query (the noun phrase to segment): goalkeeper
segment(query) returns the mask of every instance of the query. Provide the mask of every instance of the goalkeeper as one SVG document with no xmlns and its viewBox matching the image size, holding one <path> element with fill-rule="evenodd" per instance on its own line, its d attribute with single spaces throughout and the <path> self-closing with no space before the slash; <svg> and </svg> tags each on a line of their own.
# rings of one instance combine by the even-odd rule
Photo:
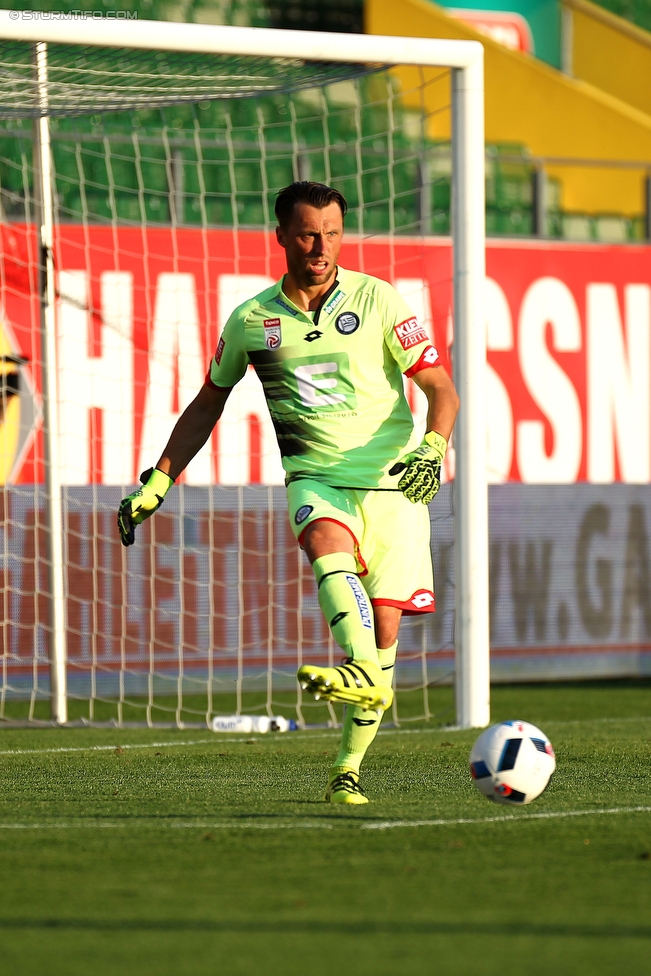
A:
<svg viewBox="0 0 651 976">
<path fill-rule="evenodd" d="M 434 611 L 428 504 L 439 489 L 441 466 L 458 408 L 457 393 L 422 327 L 394 289 L 381 279 L 343 269 L 338 263 L 347 204 L 340 192 L 322 184 L 299 180 L 279 192 L 276 203 L 277 241 L 285 252 L 287 273 L 274 285 L 238 307 L 226 323 L 202 389 L 180 417 L 155 468 L 142 477 L 146 483 L 121 503 L 117 519 L 123 545 L 133 544 L 135 527 L 157 509 L 174 481 L 210 436 L 230 393 L 251 363 L 262 383 L 286 473 L 289 516 L 293 532 L 310 560 L 317 582 L 319 603 L 334 637 L 346 656 L 340 667 L 302 666 L 297 679 L 314 697 L 347 703 L 341 745 L 331 770 L 325 794 L 329 803 L 368 803 L 359 781 L 360 763 L 377 732 L 383 711 L 390 706 L 401 615 Z M 403 387 L 403 374 L 412 378 L 428 398 L 427 432 L 422 440 L 416 433 Z"/>
</svg>

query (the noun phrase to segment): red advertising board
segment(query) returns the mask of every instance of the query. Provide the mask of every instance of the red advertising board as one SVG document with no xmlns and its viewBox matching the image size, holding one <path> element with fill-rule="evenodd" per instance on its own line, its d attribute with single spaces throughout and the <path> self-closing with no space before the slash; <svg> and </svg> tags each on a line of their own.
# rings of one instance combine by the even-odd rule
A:
<svg viewBox="0 0 651 976">
<path fill-rule="evenodd" d="M 231 309 L 284 272 L 283 253 L 272 234 L 260 231 L 86 227 L 59 226 L 55 250 L 58 296 L 58 371 L 65 482 L 73 484 L 132 482 L 162 446 L 175 418 L 198 389 L 217 343 L 220 329 Z M 651 247 L 492 240 L 487 247 L 486 332 L 488 355 L 486 394 L 490 481 L 569 484 L 579 481 L 645 483 L 651 479 Z M 2 482 L 17 483 L 43 481 L 40 408 L 42 386 L 36 248 L 33 228 L 9 224 L 2 227 L 0 352 L 6 388 L 12 395 L 4 412 Z M 340 263 L 393 281 L 429 329 L 446 365 L 453 354 L 453 315 L 450 241 L 445 239 L 347 239 Z M 268 420 L 260 403 L 246 398 L 234 403 L 233 424 L 241 413 L 249 431 L 243 442 L 249 460 L 228 476 L 220 455 L 229 451 L 227 435 L 217 433 L 205 462 L 192 477 L 195 484 L 278 481 L 275 461 L 258 463 L 253 456 L 264 448 Z M 22 382 L 11 382 L 12 371 Z"/>
</svg>

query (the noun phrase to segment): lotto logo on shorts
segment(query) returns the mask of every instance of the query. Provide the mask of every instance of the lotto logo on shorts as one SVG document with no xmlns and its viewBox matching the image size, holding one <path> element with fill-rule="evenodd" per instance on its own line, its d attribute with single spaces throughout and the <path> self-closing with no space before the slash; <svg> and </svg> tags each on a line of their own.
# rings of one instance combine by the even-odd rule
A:
<svg viewBox="0 0 651 976">
<path fill-rule="evenodd" d="M 281 343 L 281 322 L 280 318 L 270 319 L 264 320 L 264 326 L 265 344 L 268 349 L 272 350 L 278 348 Z"/>
<path fill-rule="evenodd" d="M 373 623 L 368 601 L 364 590 L 357 576 L 346 574 L 346 578 L 354 594 L 360 613 L 362 624 L 365 628 L 372 629 Z"/>
<path fill-rule="evenodd" d="M 225 343 L 223 337 L 220 337 L 219 341 L 215 355 L 215 361 L 217 365 L 219 365 L 224 351 Z"/>
<path fill-rule="evenodd" d="M 418 610 L 424 610 L 434 605 L 435 601 L 434 595 L 429 591 L 424 591 L 426 590 L 415 593 L 409 602 Z"/>
<path fill-rule="evenodd" d="M 424 341 L 428 341 L 428 336 L 416 318 L 411 318 L 395 326 L 394 329 L 399 340 L 404 350 L 406 350 Z"/>
</svg>

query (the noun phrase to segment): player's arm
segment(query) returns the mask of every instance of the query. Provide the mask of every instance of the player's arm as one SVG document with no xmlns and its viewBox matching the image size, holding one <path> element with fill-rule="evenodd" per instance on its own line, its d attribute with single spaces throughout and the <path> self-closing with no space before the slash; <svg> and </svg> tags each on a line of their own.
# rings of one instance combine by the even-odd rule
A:
<svg viewBox="0 0 651 976">
<path fill-rule="evenodd" d="M 156 465 L 156 469 L 161 471 L 174 481 L 181 473 L 207 441 L 215 425 L 221 416 L 230 390 L 217 388 L 207 382 L 180 417 L 175 426 L 164 450 Z"/>
<path fill-rule="evenodd" d="M 176 479 L 207 441 L 215 425 L 221 416 L 230 391 L 246 373 L 248 358 L 244 345 L 243 305 L 235 310 L 228 320 L 221 335 L 203 387 L 181 415 L 156 466 L 140 475 L 143 485 L 122 501 L 119 508 L 117 521 L 121 541 L 124 546 L 131 546 L 135 539 L 135 527 L 155 512 L 161 505 L 167 492 Z"/>
<path fill-rule="evenodd" d="M 413 373 L 412 377 L 428 399 L 427 431 L 419 447 L 393 466 L 389 473 L 393 475 L 401 475 L 398 486 L 410 501 L 428 503 L 433 499 L 440 487 L 440 472 L 459 407 L 459 399 L 452 381 L 443 367 L 439 365 L 425 368 Z"/>
<path fill-rule="evenodd" d="M 141 475 L 142 486 L 124 499 L 119 506 L 117 521 L 121 542 L 126 548 L 135 542 L 135 527 L 155 512 L 161 505 L 167 492 L 176 479 L 207 441 L 224 408 L 230 389 L 221 389 L 207 382 L 181 415 L 155 468 L 150 469 Z"/>
<path fill-rule="evenodd" d="M 415 373 L 412 378 L 426 396 L 428 401 L 427 432 L 436 432 L 448 442 L 452 431 L 459 408 L 459 398 L 453 383 L 446 370 L 441 366 L 432 366 Z"/>
</svg>

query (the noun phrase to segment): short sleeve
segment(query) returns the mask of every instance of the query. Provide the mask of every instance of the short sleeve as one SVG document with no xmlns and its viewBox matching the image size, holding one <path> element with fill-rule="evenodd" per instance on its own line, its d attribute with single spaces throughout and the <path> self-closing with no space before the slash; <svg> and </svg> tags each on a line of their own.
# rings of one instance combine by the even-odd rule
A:
<svg viewBox="0 0 651 976">
<path fill-rule="evenodd" d="M 237 309 L 228 320 L 219 339 L 217 347 L 206 378 L 206 382 L 213 386 L 224 389 L 229 389 L 236 385 L 244 376 L 249 362 L 244 343 L 245 329 L 245 321 Z"/>
<path fill-rule="evenodd" d="M 404 300 L 392 286 L 382 281 L 378 296 L 384 334 L 386 344 L 403 373 L 410 376 L 422 369 L 440 363 L 438 353 L 431 343 L 429 336 Z"/>
</svg>

